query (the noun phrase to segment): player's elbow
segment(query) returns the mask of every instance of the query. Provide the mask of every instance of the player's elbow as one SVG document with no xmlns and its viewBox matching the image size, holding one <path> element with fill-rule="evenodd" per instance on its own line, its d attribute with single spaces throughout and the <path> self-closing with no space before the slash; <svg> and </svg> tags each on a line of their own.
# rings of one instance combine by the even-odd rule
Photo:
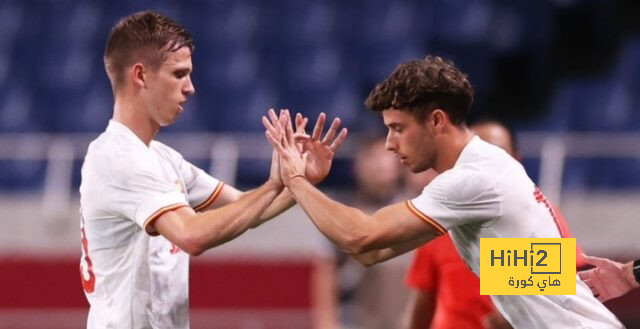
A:
<svg viewBox="0 0 640 329">
<path fill-rule="evenodd" d="M 365 254 L 352 254 L 352 257 L 356 259 L 359 263 L 365 267 L 370 267 L 380 262 L 379 260 L 372 255 L 368 253 L 363 253 Z"/>
<path fill-rule="evenodd" d="M 199 246 L 193 246 L 184 251 L 187 252 L 190 256 L 194 256 L 195 257 L 201 255 L 205 250 L 205 249 Z"/>
<path fill-rule="evenodd" d="M 202 241 L 201 237 L 197 234 L 191 234 L 189 235 L 185 235 L 182 239 L 182 245 L 181 249 L 185 252 L 192 256 L 199 256 L 207 249 L 205 244 Z"/>
<path fill-rule="evenodd" d="M 231 240 L 232 238 L 224 234 L 208 235 L 200 231 L 195 231 L 197 232 L 192 232 L 185 237 L 184 242 L 187 249 L 184 251 L 188 253 L 192 256 L 199 256 L 207 250 L 223 244 Z"/>
</svg>

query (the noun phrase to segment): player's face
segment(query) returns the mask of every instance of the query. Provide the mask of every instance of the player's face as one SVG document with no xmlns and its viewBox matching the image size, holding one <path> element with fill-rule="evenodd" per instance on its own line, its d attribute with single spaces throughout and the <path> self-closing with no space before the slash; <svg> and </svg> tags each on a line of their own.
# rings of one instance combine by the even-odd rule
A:
<svg viewBox="0 0 640 329">
<path fill-rule="evenodd" d="M 388 129 L 388 133 L 386 143 L 386 148 L 393 153 L 400 161 L 404 165 L 412 172 L 416 173 L 424 171 L 434 166 L 436 157 L 436 150 L 433 131 L 426 121 L 420 123 L 410 112 L 391 109 L 382 112 L 384 122 Z"/>
<path fill-rule="evenodd" d="M 149 79 L 147 80 L 149 105 L 148 109 L 150 119 L 156 124 L 161 127 L 169 125 L 175 122 L 176 118 L 183 110 L 182 106 L 187 100 L 187 98 L 195 93 L 195 89 L 190 76 L 192 70 L 191 51 L 188 47 L 183 47 L 174 52 L 168 52 L 165 60 L 155 72 L 149 72 Z"/>
</svg>

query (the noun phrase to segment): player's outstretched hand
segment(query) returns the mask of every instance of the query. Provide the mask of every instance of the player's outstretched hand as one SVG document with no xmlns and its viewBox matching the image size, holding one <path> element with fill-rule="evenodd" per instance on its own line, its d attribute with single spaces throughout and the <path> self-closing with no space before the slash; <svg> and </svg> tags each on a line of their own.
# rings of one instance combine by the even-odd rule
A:
<svg viewBox="0 0 640 329">
<path fill-rule="evenodd" d="M 262 119 L 264 123 L 264 120 L 271 121 L 271 125 L 278 128 L 271 130 L 277 140 L 281 139 L 284 135 L 284 131 L 280 128 L 287 124 L 287 116 L 284 114 L 286 110 L 280 110 L 280 116 L 278 117 L 273 109 L 270 109 L 268 112 L 269 120 L 267 120 L 263 115 Z M 278 185 L 283 186 L 284 184 L 281 178 L 280 172 L 279 157 L 278 152 L 274 149 L 272 153 L 272 160 L 269 179 Z"/>
<path fill-rule="evenodd" d="M 595 266 L 595 268 L 579 272 L 580 278 L 588 285 L 595 297 L 602 302 L 614 298 L 621 296 L 633 289 L 639 286 L 635 279 L 630 263 L 624 264 L 617 262 L 608 259 L 583 255 L 584 259 L 587 263 Z"/>
<path fill-rule="evenodd" d="M 316 184 L 323 180 L 329 173 L 335 153 L 347 137 L 348 131 L 344 128 L 337 133 L 340 126 L 340 118 L 334 118 L 329 129 L 322 138 L 326 116 L 323 112 L 318 117 L 311 136 L 307 135 L 305 129 L 308 119 L 297 113 L 295 119 L 296 127 L 295 140 L 301 147 L 302 152 L 306 155 L 307 159 L 306 169 L 305 173 L 306 177 L 312 184 Z"/>
<path fill-rule="evenodd" d="M 278 152 L 279 156 L 280 175 L 284 185 L 288 186 L 291 180 L 297 177 L 305 178 L 306 155 L 301 152 L 295 140 L 289 110 L 285 110 L 280 114 L 285 116 L 284 125 L 281 119 L 275 118 L 275 113 L 269 112 L 270 120 L 263 116 L 262 122 L 266 129 L 265 133 L 268 141 L 273 145 L 274 149 Z"/>
</svg>

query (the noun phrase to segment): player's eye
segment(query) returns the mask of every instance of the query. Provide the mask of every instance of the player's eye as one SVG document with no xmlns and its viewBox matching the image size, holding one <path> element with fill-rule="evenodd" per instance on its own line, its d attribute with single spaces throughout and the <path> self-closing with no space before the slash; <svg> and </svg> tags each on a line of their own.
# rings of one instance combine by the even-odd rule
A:
<svg viewBox="0 0 640 329">
<path fill-rule="evenodd" d="M 188 70 L 179 70 L 174 72 L 174 76 L 179 79 L 180 79 L 188 75 Z"/>
</svg>

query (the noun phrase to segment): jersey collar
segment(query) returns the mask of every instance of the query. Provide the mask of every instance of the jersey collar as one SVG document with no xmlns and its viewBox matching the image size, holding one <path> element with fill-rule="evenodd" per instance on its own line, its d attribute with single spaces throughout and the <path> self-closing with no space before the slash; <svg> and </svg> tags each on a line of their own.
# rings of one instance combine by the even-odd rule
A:
<svg viewBox="0 0 640 329">
<path fill-rule="evenodd" d="M 130 140 L 135 140 L 135 143 L 140 145 L 147 149 L 149 148 L 132 130 L 122 123 L 112 119 L 110 119 L 106 131 L 112 133 L 123 136 Z"/>
</svg>

